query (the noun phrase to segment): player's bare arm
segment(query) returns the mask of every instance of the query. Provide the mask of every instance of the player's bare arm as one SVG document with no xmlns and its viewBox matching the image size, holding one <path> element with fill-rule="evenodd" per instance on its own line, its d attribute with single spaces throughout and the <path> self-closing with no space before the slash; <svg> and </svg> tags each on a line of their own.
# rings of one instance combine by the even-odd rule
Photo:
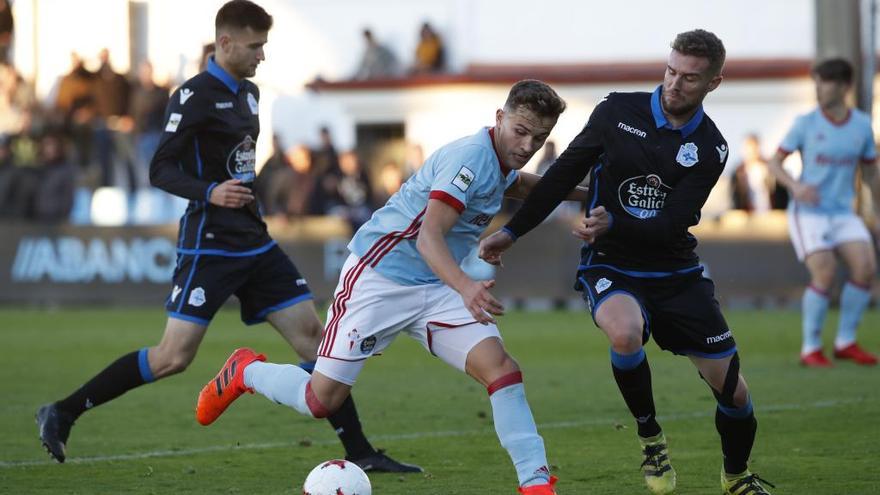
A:
<svg viewBox="0 0 880 495">
<path fill-rule="evenodd" d="M 862 178 L 864 182 L 868 184 L 871 190 L 872 202 L 874 213 L 874 218 L 873 231 L 878 243 L 880 243 L 880 173 L 877 162 L 867 163 L 862 167 Z"/>
<path fill-rule="evenodd" d="M 219 184 L 212 189 L 209 200 L 213 205 L 229 208 L 239 208 L 248 204 L 254 200 L 253 194 L 250 188 L 240 185 L 242 180 L 232 179 Z"/>
<path fill-rule="evenodd" d="M 538 175 L 520 171 L 517 178 L 516 182 L 505 191 L 505 197 L 524 200 L 541 179 L 541 176 Z M 588 188 L 581 186 L 577 186 L 564 198 L 567 200 L 582 202 L 586 202 L 589 198 L 588 194 L 589 192 Z"/>
<path fill-rule="evenodd" d="M 459 218 L 460 214 L 454 208 L 439 200 L 431 199 L 428 204 L 422 225 L 420 229 L 416 247 L 428 265 L 441 280 L 461 294 L 465 305 L 476 321 L 482 324 L 495 323 L 493 315 L 502 315 L 505 309 L 489 291 L 494 285 L 494 280 L 486 281 L 475 281 L 464 273 L 454 259 L 445 240 L 445 236 Z"/>
<path fill-rule="evenodd" d="M 787 155 L 782 150 L 778 150 L 768 162 L 768 169 L 781 184 L 788 189 L 795 200 L 812 205 L 818 204 L 819 198 L 817 190 L 812 186 L 801 182 L 793 178 L 782 166 L 782 164 Z"/>
</svg>

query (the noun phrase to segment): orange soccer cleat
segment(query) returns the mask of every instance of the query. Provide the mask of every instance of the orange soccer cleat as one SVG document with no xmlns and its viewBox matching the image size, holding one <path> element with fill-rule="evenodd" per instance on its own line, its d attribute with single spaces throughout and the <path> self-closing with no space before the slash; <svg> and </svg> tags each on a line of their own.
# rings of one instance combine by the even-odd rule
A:
<svg viewBox="0 0 880 495">
<path fill-rule="evenodd" d="M 518 488 L 518 492 L 523 495 L 557 495 L 553 487 L 556 483 L 558 479 L 556 476 L 551 476 L 548 483 L 526 487 L 522 487 Z"/>
<path fill-rule="evenodd" d="M 232 353 L 216 376 L 203 387 L 199 394 L 196 411 L 196 417 L 199 423 L 206 426 L 214 422 L 225 410 L 230 404 L 245 392 L 252 393 L 254 391 L 244 385 L 244 371 L 245 367 L 255 361 L 266 361 L 266 357 L 262 354 L 257 354 L 249 348 L 239 348 Z"/>
<path fill-rule="evenodd" d="M 833 366 L 832 362 L 825 357 L 820 348 L 807 354 L 802 354 L 800 358 L 800 363 L 802 366 L 816 368 L 825 368 Z"/>
<path fill-rule="evenodd" d="M 874 355 L 864 350 L 857 343 L 853 343 L 841 349 L 834 348 L 834 357 L 837 359 L 849 359 L 860 365 L 872 366 L 878 364 L 878 358 Z"/>
</svg>

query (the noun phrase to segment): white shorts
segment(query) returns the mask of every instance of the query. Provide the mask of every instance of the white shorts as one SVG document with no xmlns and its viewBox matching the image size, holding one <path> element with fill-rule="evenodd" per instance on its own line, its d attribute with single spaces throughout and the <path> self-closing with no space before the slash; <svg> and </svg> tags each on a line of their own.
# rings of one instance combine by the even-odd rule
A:
<svg viewBox="0 0 880 495">
<path fill-rule="evenodd" d="M 404 286 L 385 278 L 354 255 L 350 255 L 343 267 L 339 283 L 334 293 L 334 301 L 328 310 L 327 321 L 318 354 L 315 370 L 332 379 L 352 386 L 367 358 L 380 353 L 402 332 L 419 341 L 429 352 L 457 369 L 464 371 L 468 353 L 476 344 L 489 337 L 501 337 L 495 324 L 484 325 L 477 323 L 465 306 L 460 295 L 448 286 L 439 284 Z"/>
<path fill-rule="evenodd" d="M 807 256 L 815 252 L 832 250 L 838 245 L 850 242 L 862 242 L 871 243 L 871 237 L 861 218 L 851 212 L 845 213 L 829 214 L 817 213 L 801 209 L 795 203 L 788 211 L 788 225 L 791 239 L 799 260 L 804 261 Z"/>
</svg>

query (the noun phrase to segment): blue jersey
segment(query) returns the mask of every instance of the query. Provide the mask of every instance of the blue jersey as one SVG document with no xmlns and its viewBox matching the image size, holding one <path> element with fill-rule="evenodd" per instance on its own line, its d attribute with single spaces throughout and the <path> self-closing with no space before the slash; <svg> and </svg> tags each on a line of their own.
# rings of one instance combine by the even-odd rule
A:
<svg viewBox="0 0 880 495">
<path fill-rule="evenodd" d="M 453 257 L 459 264 L 477 246 L 480 236 L 500 208 L 505 190 L 516 182 L 517 172 L 503 167 L 495 151 L 493 128 L 483 128 L 474 135 L 457 140 L 442 147 L 430 156 L 416 174 L 409 179 L 355 234 L 349 245 L 351 252 L 367 262 L 381 275 L 403 285 L 414 285 L 442 283 L 423 259 L 416 247 L 416 240 L 429 199 L 441 200 L 456 209 L 462 215 L 444 237 Z"/>
<path fill-rule="evenodd" d="M 861 111 L 853 109 L 843 122 L 833 122 L 818 108 L 813 111 L 797 118 L 793 126 L 780 145 L 780 150 L 785 153 L 800 151 L 803 164 L 803 170 L 800 178 L 801 182 L 816 187 L 819 195 L 819 205 L 798 204 L 799 208 L 824 213 L 852 212 L 855 189 L 855 172 L 860 163 L 870 163 L 877 159 L 870 117 Z"/>
</svg>

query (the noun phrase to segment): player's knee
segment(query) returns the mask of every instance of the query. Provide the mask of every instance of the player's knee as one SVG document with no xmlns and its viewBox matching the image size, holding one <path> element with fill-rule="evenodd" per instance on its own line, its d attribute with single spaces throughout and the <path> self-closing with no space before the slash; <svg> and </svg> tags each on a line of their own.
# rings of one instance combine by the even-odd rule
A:
<svg viewBox="0 0 880 495">
<path fill-rule="evenodd" d="M 609 337 L 611 346 L 614 351 L 620 354 L 631 354 L 638 351 L 642 346 L 642 338 L 639 332 L 630 331 L 633 329 L 627 329 L 629 330 L 619 332 L 609 333 Z"/>
</svg>

